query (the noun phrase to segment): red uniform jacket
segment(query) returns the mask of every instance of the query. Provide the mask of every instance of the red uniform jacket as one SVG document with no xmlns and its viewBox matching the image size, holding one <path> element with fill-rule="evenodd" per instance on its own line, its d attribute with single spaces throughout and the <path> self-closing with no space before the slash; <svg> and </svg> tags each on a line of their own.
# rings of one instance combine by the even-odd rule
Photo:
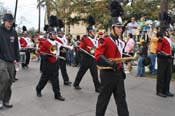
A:
<svg viewBox="0 0 175 116">
<path fill-rule="evenodd" d="M 39 51 L 42 55 L 42 53 L 48 54 L 52 54 L 50 52 L 50 47 L 53 45 L 47 40 L 43 41 L 42 40 L 42 45 L 41 43 Z M 52 55 L 54 56 L 50 55 L 48 58 L 48 62 L 53 63 L 57 62 L 56 61 L 56 56 Z"/>
<path fill-rule="evenodd" d="M 172 55 L 172 49 L 170 44 L 166 38 L 165 37 L 163 38 L 158 40 L 157 51 L 158 52 L 162 51 L 163 52 L 167 54 Z"/>
<path fill-rule="evenodd" d="M 98 60 L 100 56 L 100 55 L 104 55 L 107 59 L 112 58 L 121 58 L 122 55 L 121 54 L 116 44 L 109 35 L 108 37 L 101 38 L 99 41 L 99 43 L 95 53 L 95 57 L 97 61 L 98 61 Z M 117 64 L 117 69 L 118 71 L 121 67 L 121 63 Z"/>
<path fill-rule="evenodd" d="M 80 43 L 79 47 L 87 51 L 88 52 L 90 52 L 91 48 L 94 48 L 95 46 L 92 41 L 91 41 L 89 37 L 85 36 L 86 37 L 83 37 Z"/>
<path fill-rule="evenodd" d="M 21 37 L 20 40 L 20 44 L 22 48 L 26 48 L 27 46 L 27 41 L 23 38 L 25 37 Z"/>
<path fill-rule="evenodd" d="M 37 39 L 39 40 L 38 45 L 38 49 L 39 51 L 43 43 L 46 39 L 42 38 Z"/>
</svg>

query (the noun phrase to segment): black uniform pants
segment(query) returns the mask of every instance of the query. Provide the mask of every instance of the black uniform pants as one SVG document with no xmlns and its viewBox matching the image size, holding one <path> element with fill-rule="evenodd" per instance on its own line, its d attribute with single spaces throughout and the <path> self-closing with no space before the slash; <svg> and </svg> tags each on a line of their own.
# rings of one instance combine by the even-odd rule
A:
<svg viewBox="0 0 175 116">
<path fill-rule="evenodd" d="M 161 93 L 165 94 L 169 92 L 170 84 L 171 76 L 171 72 L 172 68 L 170 67 L 172 67 L 171 63 L 172 65 L 172 60 L 170 59 L 162 59 L 158 58 L 158 63 L 157 78 L 157 88 L 156 86 L 157 93 Z"/>
<path fill-rule="evenodd" d="M 103 70 L 100 72 L 101 84 L 101 91 L 98 97 L 97 103 L 96 106 L 96 116 L 105 116 L 105 112 L 108 104 L 110 100 L 112 94 L 113 94 L 115 101 L 115 102 L 117 106 L 118 116 L 129 116 L 128 107 L 127 108 L 126 97 L 124 84 L 124 80 L 122 76 L 122 72 L 115 72 L 112 70 Z"/>
<path fill-rule="evenodd" d="M 43 91 L 42 90 L 45 86 L 47 83 L 49 79 L 52 85 L 52 88 L 55 96 L 60 95 L 60 90 L 59 86 L 58 73 L 56 72 L 54 73 L 49 73 L 51 74 L 47 73 L 49 74 L 45 73 L 42 73 L 41 77 L 38 84 L 36 88 L 38 92 L 39 91 Z"/>
<path fill-rule="evenodd" d="M 30 59 L 30 52 L 28 51 L 24 54 L 26 54 L 26 59 L 25 63 L 22 63 L 22 67 L 25 67 L 29 65 Z"/>
<path fill-rule="evenodd" d="M 37 85 L 36 90 L 40 92 L 45 86 L 50 79 L 51 85 L 52 83 L 52 88 L 55 96 L 59 95 L 58 96 L 61 94 L 60 91 L 58 76 L 58 64 L 57 62 L 53 63 L 49 63 L 49 62 L 45 60 L 48 60 L 43 58 L 45 57 L 42 57 L 42 62 L 43 60 L 41 70 L 42 74 L 40 79 Z"/>
<path fill-rule="evenodd" d="M 61 59 L 58 59 L 59 69 L 60 67 L 61 72 L 64 82 L 69 81 L 69 78 L 67 72 L 66 65 L 66 61 Z"/>
<path fill-rule="evenodd" d="M 100 83 L 98 79 L 98 75 L 97 70 L 96 63 L 95 59 L 87 57 L 86 59 L 83 55 L 83 57 L 84 57 L 81 62 L 80 67 L 75 80 L 74 85 L 75 86 L 79 86 L 80 83 L 84 75 L 87 71 L 89 68 L 90 70 L 90 72 L 94 83 L 95 89 L 99 88 L 100 87 Z"/>
</svg>

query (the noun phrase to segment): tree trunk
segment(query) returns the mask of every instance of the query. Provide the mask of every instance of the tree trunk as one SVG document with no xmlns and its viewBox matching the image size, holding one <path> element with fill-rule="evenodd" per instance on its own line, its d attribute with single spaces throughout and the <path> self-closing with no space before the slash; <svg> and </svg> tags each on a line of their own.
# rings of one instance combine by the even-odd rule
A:
<svg viewBox="0 0 175 116">
<path fill-rule="evenodd" d="M 168 13 L 168 0 L 161 0 L 160 13 L 160 31 L 163 33 L 168 27 L 168 25 L 165 19 L 164 15 Z"/>
</svg>

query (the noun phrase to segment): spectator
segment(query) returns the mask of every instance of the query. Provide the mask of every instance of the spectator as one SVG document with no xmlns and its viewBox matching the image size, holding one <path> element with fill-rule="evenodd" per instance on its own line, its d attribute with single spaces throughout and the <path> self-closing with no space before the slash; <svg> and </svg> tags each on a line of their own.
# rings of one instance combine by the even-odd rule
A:
<svg viewBox="0 0 175 116">
<path fill-rule="evenodd" d="M 151 37 L 149 45 L 149 56 L 151 60 L 151 62 L 149 66 L 150 73 L 154 75 L 155 74 L 157 73 L 156 68 L 155 70 L 156 58 L 157 54 L 156 53 L 158 38 L 155 30 L 154 32 L 155 34 Z"/>
<path fill-rule="evenodd" d="M 137 73 L 136 77 L 144 77 L 145 71 L 145 67 L 143 63 L 144 59 L 147 55 L 148 48 L 146 43 L 142 38 L 138 44 L 140 44 L 140 47 L 138 53 L 139 55 L 137 67 Z"/>
<path fill-rule="evenodd" d="M 129 32 L 127 43 L 126 41 L 126 45 L 124 51 L 126 53 L 130 56 L 133 56 L 134 54 L 134 50 L 135 42 L 133 38 L 133 35 L 130 33 Z M 132 67 L 132 63 L 133 62 L 129 61 L 127 63 L 129 74 L 131 71 Z"/>
<path fill-rule="evenodd" d="M 12 83 L 12 79 L 14 79 L 15 72 L 15 68 L 14 64 L 18 61 L 20 57 L 19 52 L 18 37 L 16 32 L 12 27 L 14 22 L 13 21 L 14 19 L 12 15 L 10 14 L 5 14 L 3 18 L 3 23 L 0 28 L 0 109 L 2 109 L 4 105 L 7 108 L 12 108 L 12 104 L 10 102 L 11 94 L 12 92 L 11 87 Z"/>
</svg>

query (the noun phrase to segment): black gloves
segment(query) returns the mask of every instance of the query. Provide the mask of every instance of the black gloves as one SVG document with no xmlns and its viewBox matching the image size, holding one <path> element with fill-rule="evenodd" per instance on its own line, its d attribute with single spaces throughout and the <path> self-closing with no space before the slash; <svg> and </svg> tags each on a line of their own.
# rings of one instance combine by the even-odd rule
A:
<svg viewBox="0 0 175 116">
<path fill-rule="evenodd" d="M 108 67 L 112 67 L 115 72 L 117 69 L 117 64 L 116 63 L 109 60 L 103 55 L 100 55 L 99 60 L 97 62 L 98 65 L 101 66 Z"/>
<path fill-rule="evenodd" d="M 117 65 L 114 61 L 112 67 L 114 71 L 117 71 Z"/>
<path fill-rule="evenodd" d="M 44 61 L 48 61 L 48 58 L 52 55 L 41 55 L 41 57 L 43 60 Z"/>
</svg>

